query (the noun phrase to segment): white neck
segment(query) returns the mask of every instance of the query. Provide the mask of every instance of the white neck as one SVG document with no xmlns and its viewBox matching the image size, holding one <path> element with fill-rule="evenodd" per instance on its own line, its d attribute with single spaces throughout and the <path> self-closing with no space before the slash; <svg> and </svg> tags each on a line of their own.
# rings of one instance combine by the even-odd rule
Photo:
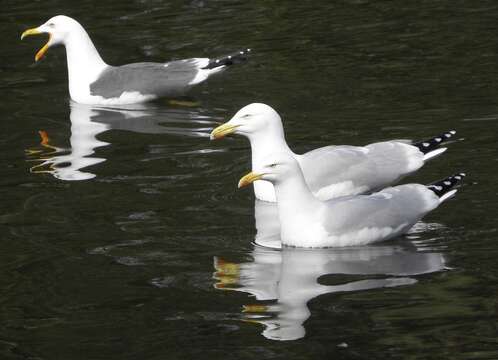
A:
<svg viewBox="0 0 498 360">
<path fill-rule="evenodd" d="M 281 240 L 283 245 L 303 247 L 308 246 L 309 240 L 316 238 L 321 239 L 324 234 L 321 226 L 318 220 L 321 216 L 321 211 L 324 205 L 321 201 L 314 197 L 307 185 L 303 175 L 299 168 L 296 168 L 296 172 L 281 181 L 274 184 L 278 209 L 279 218 L 281 226 Z"/>
<path fill-rule="evenodd" d="M 294 155 L 292 151 L 287 145 L 282 127 L 278 128 L 274 127 L 254 134 L 248 134 L 248 138 L 251 146 L 252 160 L 252 169 L 254 170 L 262 166 L 267 160 L 269 155 L 276 153 L 288 153 Z"/>
<path fill-rule="evenodd" d="M 74 31 L 69 34 L 65 41 L 68 71 L 69 89 L 71 97 L 75 100 L 89 94 L 89 84 L 95 81 L 104 68 L 108 66 L 102 59 L 90 38 L 82 27 L 79 31 Z"/>
<path fill-rule="evenodd" d="M 279 211 L 279 215 L 282 220 L 288 220 L 288 218 L 282 219 L 282 215 L 285 217 L 289 216 L 293 217 L 302 214 L 309 214 L 310 216 L 322 206 L 322 202 L 315 197 L 309 189 L 306 183 L 301 171 L 298 173 L 274 185 L 275 189 Z"/>
<path fill-rule="evenodd" d="M 254 134 L 249 134 L 248 137 L 251 145 L 252 163 L 252 169 L 255 170 L 262 166 L 271 154 L 278 153 L 288 152 L 289 154 L 293 154 L 287 144 L 282 130 L 269 128 L 267 131 Z M 275 202 L 276 200 L 275 192 L 272 183 L 261 180 L 254 183 L 254 190 L 256 198 L 264 201 Z"/>
</svg>

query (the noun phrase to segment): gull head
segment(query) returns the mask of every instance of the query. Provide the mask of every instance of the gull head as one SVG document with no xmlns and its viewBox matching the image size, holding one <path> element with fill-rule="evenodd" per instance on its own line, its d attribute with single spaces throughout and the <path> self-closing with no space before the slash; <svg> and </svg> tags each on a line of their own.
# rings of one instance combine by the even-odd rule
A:
<svg viewBox="0 0 498 360">
<path fill-rule="evenodd" d="M 263 165 L 245 175 L 239 180 L 238 189 L 247 186 L 257 180 L 265 180 L 270 182 L 276 184 L 293 177 L 298 176 L 301 171 L 298 163 L 292 155 L 288 153 L 279 153 L 270 155 Z"/>
<path fill-rule="evenodd" d="M 43 34 L 48 34 L 48 42 L 35 54 L 35 61 L 41 60 L 50 47 L 61 44 L 65 44 L 70 34 L 81 31 L 82 27 L 77 21 L 69 17 L 62 15 L 53 17 L 43 24 L 38 27 L 24 31 L 21 36 L 21 40 L 28 36 Z"/>
<path fill-rule="evenodd" d="M 277 131 L 283 133 L 281 118 L 277 112 L 271 107 L 262 103 L 253 103 L 242 108 L 227 122 L 217 127 L 212 131 L 210 136 L 211 140 L 222 138 L 230 134 L 239 134 L 248 137 L 262 132 Z"/>
</svg>

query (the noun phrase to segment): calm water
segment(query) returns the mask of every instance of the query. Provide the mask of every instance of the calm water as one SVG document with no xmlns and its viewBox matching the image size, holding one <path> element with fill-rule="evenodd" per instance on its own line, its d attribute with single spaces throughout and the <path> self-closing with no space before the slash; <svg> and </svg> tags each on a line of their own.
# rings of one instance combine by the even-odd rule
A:
<svg viewBox="0 0 498 360">
<path fill-rule="evenodd" d="M 1 46 L 0 199 L 0 359 L 294 359 L 325 358 L 348 359 L 497 359 L 498 245 L 496 219 L 497 210 L 498 48 L 497 1 L 434 1 L 402 2 L 358 0 L 285 2 L 253 1 L 161 1 L 99 2 L 83 0 L 69 6 L 67 1 L 17 2 L 6 0 L 0 15 Z M 255 237 L 273 236 L 272 206 L 254 202 L 251 191 L 236 191 L 237 179 L 250 168 L 248 143 L 239 137 L 212 143 L 206 137 L 212 127 L 228 119 L 238 108 L 257 100 L 274 106 L 284 117 L 289 143 L 299 152 L 330 144 L 361 144 L 395 138 L 421 139 L 455 128 L 459 136 L 448 152 L 406 181 L 430 182 L 461 170 L 469 175 L 458 196 L 431 214 L 406 237 L 376 246 L 324 251 L 287 250 L 280 252 L 252 246 Z M 123 109 L 101 109 L 72 104 L 68 100 L 64 50 L 51 48 L 44 61 L 34 66 L 32 58 L 44 39 L 19 40 L 20 33 L 61 12 L 76 17 L 86 26 L 105 60 L 112 64 L 218 55 L 249 46 L 254 49 L 250 63 L 233 68 L 193 91 L 190 106 L 160 103 Z"/>
</svg>

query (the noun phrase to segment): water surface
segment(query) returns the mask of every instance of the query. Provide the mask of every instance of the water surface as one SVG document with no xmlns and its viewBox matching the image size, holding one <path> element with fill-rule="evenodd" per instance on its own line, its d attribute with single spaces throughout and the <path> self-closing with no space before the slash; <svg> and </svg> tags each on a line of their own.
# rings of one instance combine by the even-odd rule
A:
<svg viewBox="0 0 498 360">
<path fill-rule="evenodd" d="M 498 359 L 497 328 L 497 212 L 498 44 L 498 5 L 491 1 L 425 1 L 402 3 L 386 1 L 299 2 L 237 1 L 141 1 L 98 3 L 87 0 L 72 3 L 50 0 L 42 2 L 6 2 L 0 15 L 2 50 L 0 54 L 1 93 L 0 176 L 0 358 L 5 359 L 184 359 L 188 358 L 287 359 L 329 358 L 348 359 Z M 408 236 L 378 246 L 340 250 L 312 251 L 262 249 L 251 245 L 256 236 L 273 235 L 274 223 L 255 223 L 255 205 L 251 190 L 236 191 L 237 179 L 249 169 L 248 143 L 239 137 L 209 143 L 208 131 L 228 118 L 241 107 L 254 101 L 267 102 L 283 115 L 289 144 L 299 152 L 330 144 L 361 144 L 390 139 L 421 139 L 455 128 L 459 135 L 446 154 L 404 181 L 428 183 L 462 170 L 469 176 L 456 197 L 425 218 Z M 144 106 L 113 109 L 74 105 L 68 100 L 64 50 L 51 48 L 44 61 L 33 65 L 33 56 L 44 40 L 35 38 L 19 42 L 20 32 L 62 12 L 83 22 L 106 61 L 112 64 L 219 55 L 244 47 L 254 48 L 250 63 L 235 67 L 195 89 L 188 104 L 155 103 Z"/>
</svg>

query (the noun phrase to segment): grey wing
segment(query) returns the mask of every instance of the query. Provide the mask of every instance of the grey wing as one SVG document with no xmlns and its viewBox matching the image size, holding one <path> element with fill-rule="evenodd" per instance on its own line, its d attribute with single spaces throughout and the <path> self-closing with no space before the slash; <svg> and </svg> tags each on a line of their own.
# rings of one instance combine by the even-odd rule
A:
<svg viewBox="0 0 498 360">
<path fill-rule="evenodd" d="M 119 97 L 124 92 L 137 92 L 143 95 L 153 95 L 157 97 L 182 95 L 191 85 L 190 83 L 194 80 L 203 65 L 209 59 L 188 59 L 186 60 L 173 61 L 165 64 L 159 63 L 137 63 L 114 67 L 109 67 L 104 70 L 97 80 L 90 85 L 90 90 L 92 95 L 99 96 L 106 98 L 112 98 Z"/>
<path fill-rule="evenodd" d="M 403 177 L 414 172 L 423 166 L 424 162 L 424 154 L 415 146 L 406 143 L 395 141 L 381 142 L 375 143 L 365 146 L 368 151 L 370 161 L 375 162 L 378 184 L 372 188 L 375 190 L 398 181 Z"/>
<path fill-rule="evenodd" d="M 322 200 L 328 199 L 340 196 L 358 194 L 371 190 L 369 176 L 375 172 L 375 164 L 369 160 L 366 148 L 350 146 L 329 146 L 320 148 L 298 156 L 298 160 L 302 169 L 308 185 L 313 193 Z"/>
<path fill-rule="evenodd" d="M 366 229 L 385 229 L 382 231 L 393 231 L 400 228 L 409 228 L 419 220 L 427 213 L 437 207 L 440 202 L 437 196 L 423 185 L 417 184 L 407 184 L 388 188 L 374 194 L 346 197 L 328 201 L 324 212 L 326 229 L 331 235 L 349 233 Z"/>
<path fill-rule="evenodd" d="M 323 200 L 329 199 L 339 196 L 359 194 L 379 189 L 398 181 L 401 177 L 420 168 L 423 164 L 423 154 L 414 146 L 398 142 L 384 142 L 369 145 L 364 147 L 346 146 L 331 146 L 320 148 L 299 156 L 299 161 L 308 184 L 315 195 Z"/>
</svg>

